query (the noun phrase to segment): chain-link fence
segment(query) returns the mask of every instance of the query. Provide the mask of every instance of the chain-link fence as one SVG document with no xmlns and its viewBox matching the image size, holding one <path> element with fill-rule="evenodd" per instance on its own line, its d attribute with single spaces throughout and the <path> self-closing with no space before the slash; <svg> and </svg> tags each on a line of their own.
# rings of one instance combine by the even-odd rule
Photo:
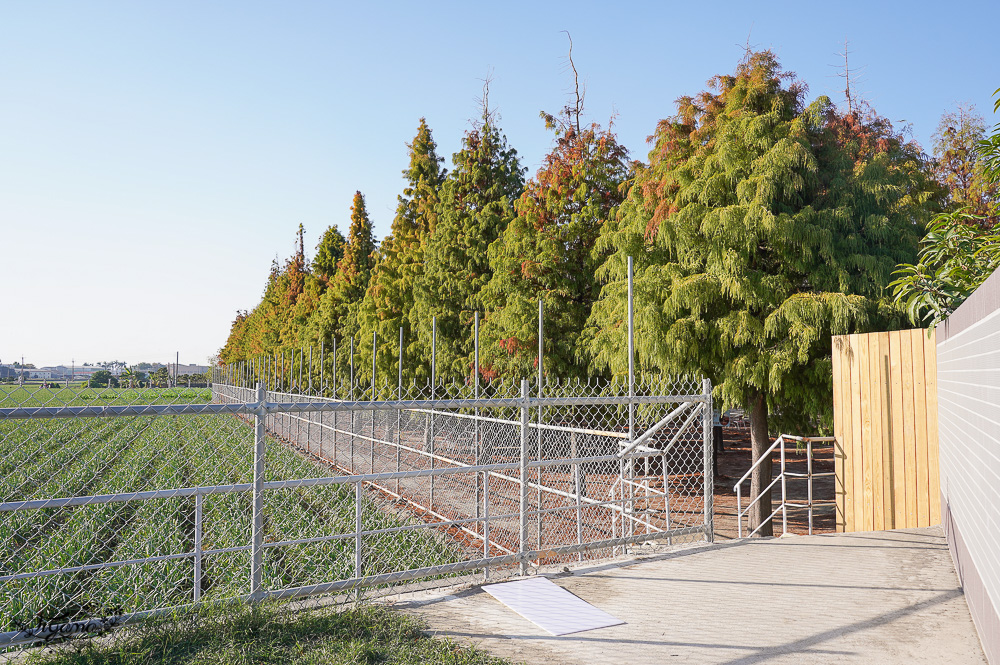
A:
<svg viewBox="0 0 1000 665">
<path fill-rule="evenodd" d="M 647 378 L 629 385 L 617 382 L 491 382 L 488 386 L 440 385 L 422 390 L 352 385 L 338 390 L 279 392 L 274 385 L 237 380 L 215 383 L 211 390 L 88 390 L 0 389 L 0 646 L 99 629 L 190 604 L 341 593 L 347 598 L 388 592 L 402 585 L 450 583 L 461 577 L 495 580 L 533 568 L 610 556 L 647 542 L 674 544 L 712 538 L 710 449 L 711 391 L 706 381 Z"/>
</svg>

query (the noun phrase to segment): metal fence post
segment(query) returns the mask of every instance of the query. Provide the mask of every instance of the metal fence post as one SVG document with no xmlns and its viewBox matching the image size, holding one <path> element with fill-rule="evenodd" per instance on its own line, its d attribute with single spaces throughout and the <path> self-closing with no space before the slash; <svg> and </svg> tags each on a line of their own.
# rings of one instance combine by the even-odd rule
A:
<svg viewBox="0 0 1000 665">
<path fill-rule="evenodd" d="M 262 588 L 262 562 L 264 530 L 263 493 L 265 454 L 265 421 L 264 406 L 266 399 L 266 394 L 263 384 L 258 383 L 257 390 L 257 411 L 255 415 L 255 438 L 254 459 L 252 527 L 251 595 L 255 601 L 259 598 Z"/>
<path fill-rule="evenodd" d="M 528 482 L 528 430 L 529 408 L 529 391 L 527 379 L 522 379 L 521 386 L 521 396 L 522 400 L 520 430 L 520 481 L 519 538 L 520 574 L 525 576 L 527 572 L 527 562 L 525 558 L 527 534 Z"/>
<path fill-rule="evenodd" d="M 363 512 L 362 508 L 363 502 L 363 493 L 360 480 L 355 483 L 355 578 L 360 579 L 363 574 L 363 559 L 362 540 Z M 357 587 L 360 596 L 360 583 Z"/>
<path fill-rule="evenodd" d="M 713 412 L 712 389 L 711 381 L 707 377 L 703 381 L 703 392 L 705 399 L 702 416 L 703 424 L 704 468 L 704 523 L 706 531 L 706 538 L 709 543 L 714 542 L 714 469 L 712 463 L 713 437 L 712 416 Z"/>
<path fill-rule="evenodd" d="M 200 492 L 195 495 L 195 514 L 194 537 L 194 577 L 193 598 L 194 602 L 200 601 L 201 595 L 202 567 L 202 553 L 203 547 L 202 543 L 203 527 L 203 496 Z"/>
</svg>

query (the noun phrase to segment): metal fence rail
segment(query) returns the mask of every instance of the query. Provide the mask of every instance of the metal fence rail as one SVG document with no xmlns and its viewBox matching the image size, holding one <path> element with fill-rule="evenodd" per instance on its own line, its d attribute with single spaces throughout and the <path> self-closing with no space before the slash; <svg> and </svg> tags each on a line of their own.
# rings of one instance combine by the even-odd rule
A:
<svg viewBox="0 0 1000 665">
<path fill-rule="evenodd" d="M 408 390 L 351 386 L 332 397 L 218 383 L 208 390 L 0 391 L 0 615 L 0 645 L 12 645 L 116 625 L 166 609 L 199 603 L 232 602 L 342 592 L 386 593 L 401 584 L 441 584 L 469 574 L 480 580 L 527 573 L 531 568 L 618 554 L 645 542 L 681 543 L 712 538 L 710 449 L 711 393 L 707 382 L 657 380 L 634 382 L 631 397 L 617 383 L 545 383 L 543 395 L 527 382 L 495 383 L 481 393 L 460 385 Z"/>
</svg>

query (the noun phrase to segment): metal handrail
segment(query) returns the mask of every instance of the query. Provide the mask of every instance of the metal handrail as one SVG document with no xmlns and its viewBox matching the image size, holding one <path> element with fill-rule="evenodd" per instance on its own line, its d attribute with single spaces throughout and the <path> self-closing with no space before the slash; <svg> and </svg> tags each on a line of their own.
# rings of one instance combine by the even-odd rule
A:
<svg viewBox="0 0 1000 665">
<path fill-rule="evenodd" d="M 813 518 L 815 501 L 813 494 L 813 478 L 834 476 L 835 472 L 813 473 L 813 457 L 812 446 L 814 442 L 833 442 L 835 437 L 806 437 L 781 434 L 771 445 L 752 465 L 733 487 L 737 497 L 737 517 L 738 537 L 742 538 L 742 520 L 752 507 L 780 481 L 781 485 L 781 500 L 779 506 L 746 537 L 752 537 L 766 524 L 772 521 L 779 511 L 782 515 L 782 536 L 787 532 L 787 508 L 806 508 L 808 512 L 808 534 L 813 535 Z M 770 459 L 770 456 L 777 447 L 780 451 L 779 474 L 773 478 L 768 486 L 752 499 L 745 509 L 742 506 L 742 485 L 765 459 Z M 806 474 L 786 471 L 785 440 L 806 443 L 807 469 Z M 786 481 L 788 478 L 805 479 L 807 483 L 807 500 L 805 504 L 788 502 Z"/>
</svg>

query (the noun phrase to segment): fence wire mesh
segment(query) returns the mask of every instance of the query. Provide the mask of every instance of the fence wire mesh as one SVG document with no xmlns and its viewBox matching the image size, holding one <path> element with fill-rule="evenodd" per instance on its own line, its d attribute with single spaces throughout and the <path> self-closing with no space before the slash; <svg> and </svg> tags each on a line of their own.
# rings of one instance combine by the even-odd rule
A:
<svg viewBox="0 0 1000 665">
<path fill-rule="evenodd" d="M 611 556 L 648 542 L 671 544 L 711 539 L 710 394 L 701 380 L 642 377 L 632 390 L 622 381 L 491 382 L 483 387 L 455 383 L 419 387 L 307 384 L 249 387 L 238 380 L 203 389 L 0 389 L 0 629 L 0 646 L 82 630 L 70 623 L 103 618 L 112 623 L 129 614 L 214 600 L 296 596 L 341 592 L 344 598 L 452 581 L 461 576 L 494 580 L 539 567 Z"/>
</svg>

